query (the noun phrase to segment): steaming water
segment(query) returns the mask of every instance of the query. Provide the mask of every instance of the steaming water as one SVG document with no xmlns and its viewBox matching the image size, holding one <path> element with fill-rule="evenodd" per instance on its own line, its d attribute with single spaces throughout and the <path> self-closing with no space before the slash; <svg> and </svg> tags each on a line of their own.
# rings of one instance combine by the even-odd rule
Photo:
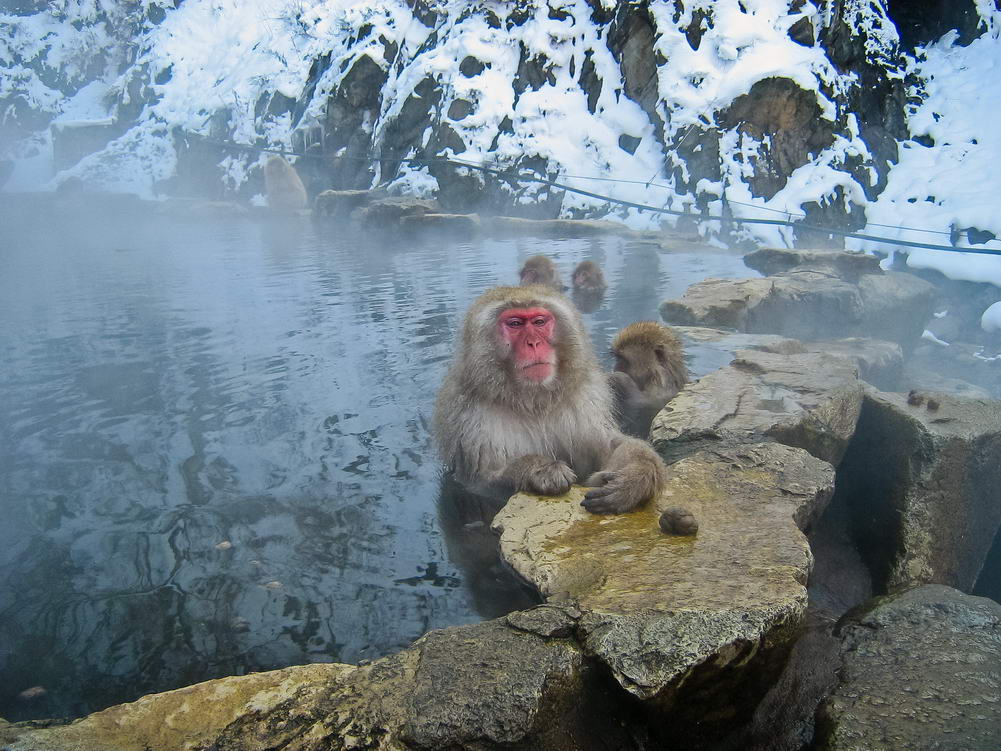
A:
<svg viewBox="0 0 1001 751">
<path fill-rule="evenodd" d="M 445 518 L 438 505 L 440 474 L 428 431 L 434 396 L 450 356 L 457 324 L 471 299 L 490 285 L 512 282 L 523 258 L 541 251 L 556 259 L 565 274 L 585 257 L 600 262 L 610 280 L 603 307 L 585 318 L 602 353 L 616 329 L 634 320 L 657 318 L 657 304 L 705 276 L 753 276 L 734 253 L 668 253 L 618 240 L 390 240 L 388 244 L 300 221 L 268 226 L 244 220 L 206 224 L 92 222 L 62 228 L 50 219 L 24 215 L 0 224 L 0 512 L 0 715 L 9 719 L 78 715 L 147 693 L 225 675 L 316 661 L 356 661 L 393 652 L 430 629 L 492 617 L 517 603 L 511 588 L 499 587 L 495 597 L 461 552 L 464 527 Z"/>
</svg>

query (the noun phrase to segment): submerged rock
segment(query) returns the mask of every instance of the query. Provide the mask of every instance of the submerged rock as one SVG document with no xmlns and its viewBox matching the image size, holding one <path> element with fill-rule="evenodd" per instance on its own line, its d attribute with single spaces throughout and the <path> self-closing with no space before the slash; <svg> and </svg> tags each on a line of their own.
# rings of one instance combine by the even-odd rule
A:
<svg viewBox="0 0 1001 751">
<path fill-rule="evenodd" d="M 1001 737 L 1001 605 L 989 599 L 969 596 L 944 586 L 928 585 L 878 600 L 862 614 L 847 618 L 839 627 L 843 660 L 839 684 L 820 708 L 814 746 L 823 751 L 899 751 L 933 749 L 962 749 L 966 751 L 997 751 Z"/>
</svg>

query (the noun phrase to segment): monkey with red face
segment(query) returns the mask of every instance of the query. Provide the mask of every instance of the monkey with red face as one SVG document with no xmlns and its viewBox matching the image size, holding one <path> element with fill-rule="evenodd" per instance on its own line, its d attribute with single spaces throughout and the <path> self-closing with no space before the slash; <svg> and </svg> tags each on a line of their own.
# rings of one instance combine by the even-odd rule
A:
<svg viewBox="0 0 1001 751">
<path fill-rule="evenodd" d="M 540 285 L 495 288 L 478 297 L 466 315 L 461 343 L 438 395 L 434 419 L 436 438 L 444 461 L 460 481 L 476 490 L 494 494 L 524 491 L 545 495 L 564 494 L 578 478 L 586 478 L 587 491 L 582 506 L 594 513 L 623 513 L 654 497 L 664 485 L 666 469 L 659 457 L 647 443 L 624 435 L 616 426 L 610 386 L 595 356 L 578 311 L 562 294 Z"/>
</svg>

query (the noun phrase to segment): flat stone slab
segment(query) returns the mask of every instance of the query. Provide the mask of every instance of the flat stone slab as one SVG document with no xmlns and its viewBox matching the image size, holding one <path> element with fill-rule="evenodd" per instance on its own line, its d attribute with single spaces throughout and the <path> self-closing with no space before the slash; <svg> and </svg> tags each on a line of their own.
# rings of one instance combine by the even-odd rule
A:
<svg viewBox="0 0 1001 751">
<path fill-rule="evenodd" d="M 860 378 L 884 390 L 893 390 L 900 381 L 903 364 L 903 352 L 898 344 L 884 340 L 856 337 L 804 343 L 797 339 L 771 334 L 750 334 L 706 327 L 674 326 L 674 330 L 683 337 L 690 375 L 700 377 L 730 363 L 740 349 L 748 349 L 779 354 L 797 354 L 812 352 L 842 355 L 852 361 L 858 369 Z"/>
<path fill-rule="evenodd" d="M 664 301 L 660 307 L 661 316 L 669 324 L 733 329 L 740 332 L 775 334 L 807 341 L 849 337 L 869 337 L 890 340 L 909 350 L 918 341 L 930 316 L 935 291 L 933 285 L 911 274 L 895 272 L 867 273 L 857 278 L 842 278 L 824 270 L 796 269 L 778 275 L 751 279 L 708 279 L 690 286 L 680 299 Z"/>
<path fill-rule="evenodd" d="M 806 351 L 805 345 L 797 339 L 771 334 L 749 334 L 736 331 L 697 326 L 673 326 L 672 329 L 682 338 L 685 357 L 690 375 L 694 378 L 699 378 L 732 362 L 738 351 L 747 349 L 786 354 L 801 353 Z"/>
<path fill-rule="evenodd" d="M 611 221 L 578 219 L 533 219 L 504 216 L 495 216 L 490 219 L 488 225 L 491 231 L 496 234 L 506 235 L 510 234 L 567 238 L 575 238 L 613 235 L 631 237 L 638 235 L 635 231 L 623 224 Z"/>
<path fill-rule="evenodd" d="M 650 438 L 656 450 L 669 461 L 718 443 L 744 443 L 772 440 L 802 448 L 821 459 L 838 465 L 854 432 L 862 401 L 862 386 L 855 367 L 847 358 L 813 352 L 784 354 L 742 349 L 730 365 L 711 373 L 688 385 L 653 419 Z"/>
<path fill-rule="evenodd" d="M 711 685 L 715 674 L 735 669 L 756 654 L 767 662 L 769 649 L 790 637 L 806 606 L 806 583 L 813 562 L 802 528 L 822 511 L 833 491 L 833 467 L 801 450 L 777 444 L 756 444 L 703 452 L 672 465 L 667 490 L 653 502 L 630 514 L 606 517 L 589 514 L 579 506 L 585 490 L 576 488 L 563 497 L 547 498 L 524 494 L 514 496 L 495 519 L 503 555 L 510 565 L 552 602 L 572 602 L 582 613 L 577 627 L 588 650 L 605 662 L 622 687 L 642 699 L 679 708 L 681 682 L 690 690 Z M 657 523 L 662 509 L 684 505 L 701 523 L 697 536 L 681 537 L 663 534 Z M 719 701 L 739 712 L 735 696 L 721 696 Z M 696 669 L 702 671 L 699 679 L 686 679 Z"/>
<path fill-rule="evenodd" d="M 469 234 L 479 234 L 481 227 L 481 219 L 478 214 L 429 213 L 407 215 L 400 218 L 401 230 L 430 231 Z"/>
<path fill-rule="evenodd" d="M 775 275 L 797 269 L 824 270 L 846 279 L 857 279 L 865 274 L 881 274 L 880 257 L 866 253 L 831 249 L 809 249 L 761 248 L 746 254 L 743 258 L 745 265 L 767 276 Z"/>
<path fill-rule="evenodd" d="M 839 684 L 820 708 L 813 747 L 825 751 L 929 751 L 933 749 L 961 749 L 965 751 L 996 751 L 1001 745 L 1001 605 L 986 598 L 973 597 L 942 585 L 927 585 L 876 601 L 867 611 L 840 624 L 843 660 Z"/>
</svg>

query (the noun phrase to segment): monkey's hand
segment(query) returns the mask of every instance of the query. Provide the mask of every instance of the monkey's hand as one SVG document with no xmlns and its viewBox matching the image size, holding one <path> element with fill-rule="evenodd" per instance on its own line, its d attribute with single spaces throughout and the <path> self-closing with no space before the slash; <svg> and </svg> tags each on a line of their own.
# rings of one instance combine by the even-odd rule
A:
<svg viewBox="0 0 1001 751">
<path fill-rule="evenodd" d="M 629 402 L 634 401 L 641 396 L 641 391 L 632 377 L 627 373 L 620 371 L 613 371 L 607 375 L 609 384 L 620 402 Z"/>
<path fill-rule="evenodd" d="M 657 481 L 644 463 L 628 465 L 616 470 L 600 471 L 590 476 L 585 484 L 593 489 L 586 492 L 581 505 L 589 512 L 599 514 L 615 514 L 628 512 L 648 500 L 656 493 Z"/>
<path fill-rule="evenodd" d="M 511 472 L 511 479 L 516 490 L 530 492 L 542 495 L 559 495 L 567 492 L 576 480 L 576 475 L 566 463 L 560 460 L 555 460 L 535 455 L 528 455 L 517 459 Z"/>
</svg>

